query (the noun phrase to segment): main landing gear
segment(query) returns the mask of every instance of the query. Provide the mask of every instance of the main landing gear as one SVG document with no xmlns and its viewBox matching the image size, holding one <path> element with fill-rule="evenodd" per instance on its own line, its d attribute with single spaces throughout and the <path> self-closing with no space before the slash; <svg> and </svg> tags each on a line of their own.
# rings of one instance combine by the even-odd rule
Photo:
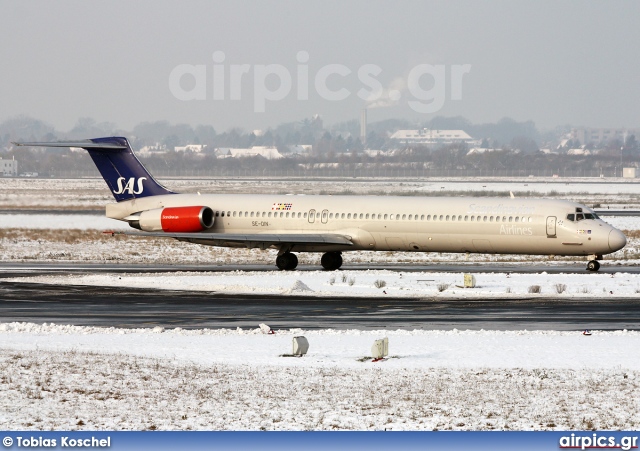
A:
<svg viewBox="0 0 640 451">
<path fill-rule="evenodd" d="M 326 252 L 321 259 L 321 264 L 325 270 L 337 270 L 342 266 L 343 260 L 340 252 Z M 276 259 L 276 266 L 281 270 L 294 270 L 298 264 L 298 259 L 296 255 L 288 251 L 279 255 Z"/>
<path fill-rule="evenodd" d="M 296 255 L 290 252 L 286 252 L 276 257 L 276 266 L 281 270 L 293 270 L 297 267 L 298 263 L 298 259 Z"/>
<path fill-rule="evenodd" d="M 322 255 L 321 264 L 325 270 L 336 270 L 340 268 L 343 262 L 340 252 L 328 252 Z"/>
</svg>

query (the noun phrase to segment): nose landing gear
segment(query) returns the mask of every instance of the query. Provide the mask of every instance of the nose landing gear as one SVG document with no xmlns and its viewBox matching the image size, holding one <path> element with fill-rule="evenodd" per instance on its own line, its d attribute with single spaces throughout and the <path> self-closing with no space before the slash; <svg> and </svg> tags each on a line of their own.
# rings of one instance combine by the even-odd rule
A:
<svg viewBox="0 0 640 451">
<path fill-rule="evenodd" d="M 588 262 L 586 270 L 593 272 L 597 272 L 598 271 L 600 267 L 600 263 L 596 260 L 592 260 Z"/>
</svg>

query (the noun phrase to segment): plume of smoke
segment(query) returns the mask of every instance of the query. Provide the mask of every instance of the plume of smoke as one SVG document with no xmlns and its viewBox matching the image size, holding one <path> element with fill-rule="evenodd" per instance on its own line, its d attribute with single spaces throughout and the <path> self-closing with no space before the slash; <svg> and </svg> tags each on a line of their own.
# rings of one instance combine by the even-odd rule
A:
<svg viewBox="0 0 640 451">
<path fill-rule="evenodd" d="M 382 92 L 380 95 L 373 98 L 368 99 L 367 108 L 371 109 L 378 108 L 383 108 L 393 106 L 398 104 L 402 96 L 403 92 L 407 90 L 406 80 L 402 77 L 395 77 L 390 83 Z"/>
</svg>

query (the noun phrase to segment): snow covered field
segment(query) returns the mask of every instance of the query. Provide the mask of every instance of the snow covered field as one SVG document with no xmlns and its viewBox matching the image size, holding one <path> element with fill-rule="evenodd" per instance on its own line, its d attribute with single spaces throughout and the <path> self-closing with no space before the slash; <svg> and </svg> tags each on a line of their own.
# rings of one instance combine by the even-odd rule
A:
<svg viewBox="0 0 640 451">
<path fill-rule="evenodd" d="M 289 330 L 270 335 L 254 330 L 110 329 L 13 323 L 0 325 L 0 366 L 0 429 L 49 429 L 94 430 L 99 429 L 316 430 L 352 429 L 359 430 L 486 430 L 639 429 L 637 391 L 640 387 L 640 332 L 595 332 L 591 337 L 575 332 L 416 331 L 315 331 Z M 389 337 L 390 359 L 374 363 L 365 358 L 375 338 Z M 310 342 L 309 354 L 301 358 L 281 357 L 291 352 L 292 336 L 304 335 Z"/>
<path fill-rule="evenodd" d="M 577 332 L 537 331 L 432 331 L 288 330 L 269 335 L 253 330 L 120 329 L 9 323 L 0 321 L 0 429 L 81 430 L 107 429 L 308 430 L 354 429 L 358 430 L 639 429 L 640 331 L 595 331 L 591 337 Z M 236 293 L 298 295 L 440 298 L 491 297 L 636 297 L 640 291 L 640 277 L 628 274 L 476 274 L 477 288 L 461 289 L 463 274 L 349 270 L 337 272 L 311 271 L 284 273 L 278 271 L 209 273 L 63 275 L 19 278 L 29 282 L 170 289 Z M 121 223 L 92 214 L 0 214 L 0 261 L 249 264 L 273 265 L 274 252 L 211 248 L 172 241 L 102 235 L 101 230 L 122 227 Z M 475 182 L 462 184 L 445 180 L 436 182 L 314 183 L 295 182 L 289 192 L 406 192 L 471 189 L 558 192 L 571 199 L 631 206 L 637 197 L 636 184 L 593 184 Z M 0 209 L 54 208 L 93 209 L 111 201 L 102 180 L 8 180 L 0 182 Z M 258 188 L 264 192 L 286 192 L 279 181 L 172 181 L 166 184 L 177 190 L 240 192 Z M 432 263 L 464 261 L 464 255 L 356 252 L 345 255 L 346 262 Z M 634 234 L 626 248 L 605 260 L 602 265 L 638 264 L 640 217 L 604 218 L 613 225 Z M 469 264 L 506 261 L 524 265 L 545 260 L 538 257 L 472 255 Z M 385 336 L 390 340 L 390 359 L 375 363 L 366 359 L 374 340 Z M 310 353 L 302 358 L 280 357 L 291 352 L 291 339 L 298 334 L 309 338 Z M 301 264 L 318 263 L 319 255 L 300 255 Z M 532 286 L 540 286 L 540 294 L 528 293 Z"/>
<path fill-rule="evenodd" d="M 367 179 L 363 178 L 342 180 L 338 179 L 230 179 L 159 179 L 161 183 L 178 192 L 229 193 L 320 194 L 338 194 L 415 195 L 421 196 L 454 194 L 483 195 L 503 195 L 507 197 L 511 191 L 518 196 L 560 197 L 588 204 L 598 203 L 615 207 L 640 208 L 640 189 L 635 179 L 564 179 L 524 178 L 509 180 L 498 178 L 482 180 L 474 179 Z M 102 178 L 82 179 L 39 179 L 5 178 L 0 180 L 0 209 L 89 209 L 102 210 L 105 204 L 114 201 Z"/>
</svg>

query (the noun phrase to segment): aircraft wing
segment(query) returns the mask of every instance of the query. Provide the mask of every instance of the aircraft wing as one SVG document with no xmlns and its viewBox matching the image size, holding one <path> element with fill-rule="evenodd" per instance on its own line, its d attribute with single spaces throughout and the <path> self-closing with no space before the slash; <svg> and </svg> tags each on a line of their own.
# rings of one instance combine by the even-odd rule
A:
<svg viewBox="0 0 640 451">
<path fill-rule="evenodd" d="M 265 249 L 274 245 L 346 245 L 351 246 L 353 243 L 350 238 L 344 235 L 332 234 L 244 234 L 222 233 L 180 233 L 119 231 L 110 233 L 134 236 L 169 238 L 177 239 L 181 241 L 192 242 L 200 244 L 208 244 L 216 246 L 224 246 L 230 244 L 240 244 L 244 245 L 248 248 L 258 248 Z"/>
</svg>

